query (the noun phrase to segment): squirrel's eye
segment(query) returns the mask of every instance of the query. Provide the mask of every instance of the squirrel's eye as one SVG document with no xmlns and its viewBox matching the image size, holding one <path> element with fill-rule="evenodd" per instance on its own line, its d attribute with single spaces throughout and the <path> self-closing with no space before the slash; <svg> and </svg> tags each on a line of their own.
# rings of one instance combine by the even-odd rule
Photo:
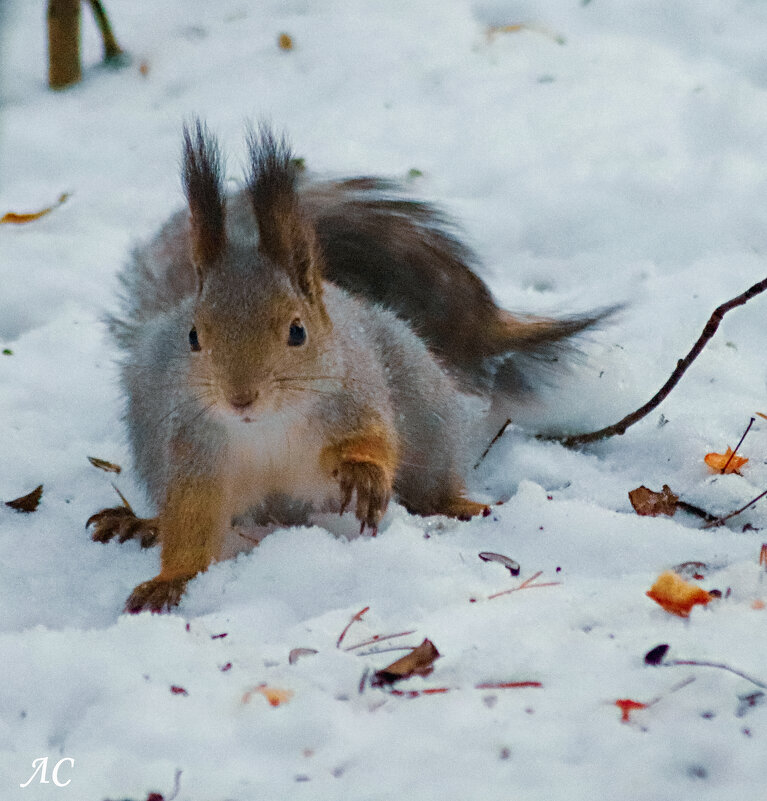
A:
<svg viewBox="0 0 767 801">
<path fill-rule="evenodd" d="M 192 327 L 189 333 L 189 339 L 190 349 L 195 352 L 199 352 L 201 349 L 199 342 L 196 328 Z"/>
<path fill-rule="evenodd" d="M 306 340 L 306 331 L 305 329 L 299 320 L 295 320 L 290 324 L 288 343 L 289 346 L 300 346 L 304 344 Z"/>
</svg>

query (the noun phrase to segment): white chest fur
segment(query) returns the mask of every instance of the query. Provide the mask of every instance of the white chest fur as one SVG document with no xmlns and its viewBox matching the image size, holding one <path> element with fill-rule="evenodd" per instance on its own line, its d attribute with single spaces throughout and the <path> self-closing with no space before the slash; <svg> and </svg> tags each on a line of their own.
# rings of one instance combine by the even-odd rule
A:
<svg viewBox="0 0 767 801">
<path fill-rule="evenodd" d="M 340 492 L 337 482 L 320 467 L 320 454 L 323 446 L 317 426 L 311 422 L 313 418 L 306 409 L 292 407 L 287 409 L 254 416 L 250 423 L 232 416 L 225 423 L 228 436 L 228 460 L 233 515 L 240 514 L 274 494 L 286 495 L 296 500 L 310 503 L 315 510 L 322 511 L 337 506 L 340 500 Z"/>
</svg>

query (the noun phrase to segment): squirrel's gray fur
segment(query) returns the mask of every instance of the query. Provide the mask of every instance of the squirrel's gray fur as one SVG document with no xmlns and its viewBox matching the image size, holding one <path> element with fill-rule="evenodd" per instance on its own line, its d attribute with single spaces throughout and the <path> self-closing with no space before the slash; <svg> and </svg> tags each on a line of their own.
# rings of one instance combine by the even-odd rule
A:
<svg viewBox="0 0 767 801">
<path fill-rule="evenodd" d="M 595 322 L 598 316 L 554 320 L 515 317 L 499 308 L 473 269 L 475 259 L 433 207 L 401 197 L 393 185 L 371 178 L 315 183 L 298 179 L 290 146 L 264 125 L 249 134 L 250 167 L 244 191 L 225 197 L 223 160 L 214 138 L 200 121 L 184 131 L 183 182 L 189 208 L 172 216 L 150 243 L 136 250 L 122 272 L 122 307 L 109 326 L 122 355 L 121 370 L 128 434 L 137 473 L 157 508 L 157 518 L 139 521 L 125 507 L 94 514 L 94 539 L 159 538 L 162 544 L 161 573 L 135 589 L 125 608 L 161 610 L 177 603 L 187 581 L 220 555 L 222 537 L 233 519 L 254 509 L 256 518 L 295 523 L 295 510 L 345 509 L 356 497 L 356 515 L 363 526 L 377 527 L 392 492 L 410 512 L 467 518 L 490 510 L 465 496 L 464 478 L 471 459 L 485 445 L 480 420 L 490 406 L 497 410 L 536 384 L 529 360 L 549 360 L 572 336 Z"/>
<path fill-rule="evenodd" d="M 327 281 L 321 294 L 333 331 L 323 344 L 319 367 L 326 377 L 304 392 L 313 396 L 309 410 L 313 425 L 335 432 L 349 427 L 360 408 L 373 408 L 397 431 L 402 455 L 394 489 L 402 503 L 410 510 L 426 514 L 439 508 L 439 494 L 454 486 L 468 466 L 472 450 L 483 443 L 469 441 L 481 404 L 461 392 L 455 381 L 405 322 L 379 303 L 358 297 Z M 187 337 L 193 319 L 198 289 L 191 253 L 188 210 L 175 214 L 147 246 L 136 249 L 122 272 L 122 313 L 110 319 L 110 328 L 123 354 L 121 371 L 129 440 L 138 474 L 156 504 L 161 504 L 170 479 L 168 443 L 181 432 L 193 439 L 203 460 L 215 460 L 226 445 L 230 432 L 197 398 L 184 369 L 191 358 Z M 225 223 L 230 250 L 237 254 L 228 264 L 217 312 L 234 331 L 268 318 L 268 310 L 275 287 L 287 281 L 273 263 L 257 258 L 265 222 L 257 226 L 248 189 L 227 202 Z M 253 183 L 278 183 L 271 197 L 259 198 L 262 204 L 279 203 L 283 193 L 293 193 L 294 179 L 290 153 L 263 128 L 255 145 L 265 163 L 257 166 Z M 209 150 L 212 170 L 222 177 L 221 168 L 213 138 L 200 128 L 195 145 Z M 322 185 L 321 189 L 307 189 L 313 203 L 333 185 Z M 343 196 L 359 188 L 348 182 L 337 187 Z M 205 220 L 218 212 L 214 207 L 204 209 Z M 307 197 L 298 190 L 299 202 Z M 314 215 L 306 214 L 310 226 Z"/>
</svg>

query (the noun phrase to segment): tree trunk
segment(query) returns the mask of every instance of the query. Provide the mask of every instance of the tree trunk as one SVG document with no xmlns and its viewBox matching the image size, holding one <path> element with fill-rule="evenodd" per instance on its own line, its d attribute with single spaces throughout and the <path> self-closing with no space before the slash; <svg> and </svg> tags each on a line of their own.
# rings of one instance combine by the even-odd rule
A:
<svg viewBox="0 0 767 801">
<path fill-rule="evenodd" d="M 80 54 L 80 0 L 49 0 L 48 6 L 49 86 L 53 89 L 61 89 L 79 81 L 81 77 Z"/>
</svg>

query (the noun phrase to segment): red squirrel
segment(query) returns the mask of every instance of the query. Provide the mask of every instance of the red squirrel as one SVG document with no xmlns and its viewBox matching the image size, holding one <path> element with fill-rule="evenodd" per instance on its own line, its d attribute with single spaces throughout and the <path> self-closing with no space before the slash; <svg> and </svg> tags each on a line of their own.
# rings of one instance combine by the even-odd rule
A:
<svg viewBox="0 0 767 801">
<path fill-rule="evenodd" d="M 264 125 L 249 132 L 249 167 L 244 190 L 226 197 L 223 162 L 216 139 L 201 121 L 184 129 L 182 179 L 188 208 L 170 218 L 150 244 L 135 251 L 122 273 L 122 315 L 111 319 L 110 330 L 122 352 L 121 381 L 127 402 L 126 422 L 135 468 L 157 510 L 155 518 L 139 519 L 126 507 L 104 510 L 91 517 L 94 541 L 136 538 L 144 545 L 161 543 L 160 575 L 137 586 L 126 602 L 125 611 L 163 611 L 179 603 L 187 582 L 217 559 L 232 518 L 254 508 L 270 520 L 295 523 L 295 510 L 353 510 L 362 527 L 376 529 L 392 496 L 413 514 L 471 518 L 490 509 L 466 496 L 464 477 L 476 448 L 476 420 L 493 405 L 513 400 L 536 382 L 529 370 L 536 357 L 549 359 L 570 337 L 596 323 L 599 315 L 557 320 L 515 317 L 498 307 L 474 269 L 474 259 L 433 206 L 400 197 L 395 185 L 372 177 L 317 183 L 300 179 L 290 145 Z"/>
</svg>

